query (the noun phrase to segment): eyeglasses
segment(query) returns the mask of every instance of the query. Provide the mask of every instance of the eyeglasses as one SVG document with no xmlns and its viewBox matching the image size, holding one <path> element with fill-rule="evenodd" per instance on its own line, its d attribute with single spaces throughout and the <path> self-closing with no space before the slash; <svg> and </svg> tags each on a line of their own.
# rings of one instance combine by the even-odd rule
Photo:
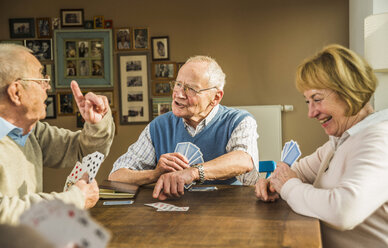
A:
<svg viewBox="0 0 388 248">
<path fill-rule="evenodd" d="M 21 78 L 17 80 L 24 81 L 32 81 L 39 84 L 45 89 L 49 89 L 51 86 L 50 87 L 50 82 L 51 80 L 49 75 L 46 75 L 42 78 Z"/>
<path fill-rule="evenodd" d="M 186 95 L 190 97 L 197 96 L 195 95 L 202 93 L 200 92 L 206 91 L 212 89 L 217 89 L 217 87 L 216 86 L 208 88 L 197 90 L 189 86 L 188 86 L 182 82 L 178 81 L 171 81 L 170 84 L 170 86 L 173 91 L 177 91 L 183 89 Z"/>
</svg>

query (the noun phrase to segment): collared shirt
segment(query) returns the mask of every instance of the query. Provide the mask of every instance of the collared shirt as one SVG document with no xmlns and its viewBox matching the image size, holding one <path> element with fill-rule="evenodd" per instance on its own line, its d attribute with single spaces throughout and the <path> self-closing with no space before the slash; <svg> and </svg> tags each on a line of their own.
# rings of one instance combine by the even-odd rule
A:
<svg viewBox="0 0 388 248">
<path fill-rule="evenodd" d="M 114 164 L 111 173 L 112 173 L 121 168 L 128 168 L 134 170 L 150 170 L 155 169 L 156 165 L 155 163 L 156 157 L 155 150 L 153 146 L 149 129 L 149 125 L 148 124 L 140 135 L 138 140 L 128 148 L 128 151 L 120 157 Z M 257 131 L 257 125 L 255 119 L 250 116 L 247 116 L 241 121 L 232 133 L 225 150 L 228 152 L 239 150 L 247 152 L 251 156 L 257 171 L 259 158 L 257 147 L 257 140 L 258 136 Z M 214 117 L 219 109 L 219 105 L 216 105 L 204 120 L 202 120 L 196 128 L 192 127 L 185 122 L 185 127 L 192 137 L 193 137 L 202 131 L 210 122 Z"/>
<path fill-rule="evenodd" d="M 18 144 L 21 146 L 24 146 L 28 137 L 30 133 L 30 132 L 25 135 L 23 135 L 23 129 L 16 126 L 12 124 L 4 119 L 0 117 L 0 139 L 7 135 L 8 136 Z"/>
</svg>

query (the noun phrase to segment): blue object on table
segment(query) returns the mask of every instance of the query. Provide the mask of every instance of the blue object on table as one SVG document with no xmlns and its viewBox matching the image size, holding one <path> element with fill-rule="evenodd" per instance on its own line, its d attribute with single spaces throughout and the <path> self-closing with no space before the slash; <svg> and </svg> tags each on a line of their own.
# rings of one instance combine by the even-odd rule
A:
<svg viewBox="0 0 388 248">
<path fill-rule="evenodd" d="M 259 172 L 267 172 L 266 177 L 267 178 L 269 177 L 272 172 L 276 169 L 276 163 L 274 161 L 270 160 L 271 161 L 259 161 Z"/>
</svg>

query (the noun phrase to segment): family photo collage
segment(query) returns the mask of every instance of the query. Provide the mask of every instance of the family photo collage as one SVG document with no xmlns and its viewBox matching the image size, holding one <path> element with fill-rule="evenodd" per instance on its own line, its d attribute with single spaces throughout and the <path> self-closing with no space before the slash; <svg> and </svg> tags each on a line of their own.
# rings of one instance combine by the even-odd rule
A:
<svg viewBox="0 0 388 248">
<path fill-rule="evenodd" d="M 10 40 L 0 40 L 1 43 L 13 43 L 25 46 L 31 50 L 33 55 L 43 64 L 43 76 L 50 75 L 51 87 L 48 91 L 46 119 L 53 119 L 59 116 L 76 115 L 76 126 L 82 129 L 84 121 L 77 109 L 70 87 L 71 81 L 76 80 L 83 93 L 93 92 L 107 97 L 111 107 L 115 123 L 124 125 L 146 123 L 154 118 L 171 110 L 171 91 L 169 82 L 176 78 L 178 69 L 184 64 L 170 61 L 169 36 L 159 36 L 151 37 L 149 27 L 113 27 L 113 20 L 107 20 L 102 16 L 94 16 L 92 20 L 84 20 L 84 9 L 60 9 L 60 17 L 24 18 L 9 18 Z M 119 87 L 119 106 L 115 106 L 114 95 L 114 87 Z M 117 59 L 118 70 L 113 69 L 113 59 Z M 118 82 L 113 83 L 115 71 L 118 71 Z"/>
</svg>

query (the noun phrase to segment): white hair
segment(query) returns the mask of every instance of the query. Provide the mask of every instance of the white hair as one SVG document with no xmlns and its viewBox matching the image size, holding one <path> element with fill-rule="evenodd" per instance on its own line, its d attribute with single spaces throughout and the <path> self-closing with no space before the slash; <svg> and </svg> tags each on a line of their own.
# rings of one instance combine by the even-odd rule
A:
<svg viewBox="0 0 388 248">
<path fill-rule="evenodd" d="M 190 57 L 186 62 L 186 63 L 193 62 L 202 63 L 207 63 L 208 65 L 206 73 L 208 75 L 204 75 L 209 78 L 208 82 L 210 88 L 214 86 L 221 90 L 223 90 L 225 83 L 226 83 L 225 78 L 226 78 L 225 74 L 222 70 L 218 63 L 217 64 L 216 60 L 208 56 L 204 56 L 198 55 L 199 56 Z"/>
<path fill-rule="evenodd" d="M 4 93 L 3 89 L 13 81 L 20 77 L 24 77 L 25 73 L 29 72 L 29 67 L 27 63 L 26 57 L 26 53 L 31 53 L 31 50 L 23 46 L 14 44 L 9 44 L 5 43 L 0 45 L 0 97 Z"/>
</svg>

